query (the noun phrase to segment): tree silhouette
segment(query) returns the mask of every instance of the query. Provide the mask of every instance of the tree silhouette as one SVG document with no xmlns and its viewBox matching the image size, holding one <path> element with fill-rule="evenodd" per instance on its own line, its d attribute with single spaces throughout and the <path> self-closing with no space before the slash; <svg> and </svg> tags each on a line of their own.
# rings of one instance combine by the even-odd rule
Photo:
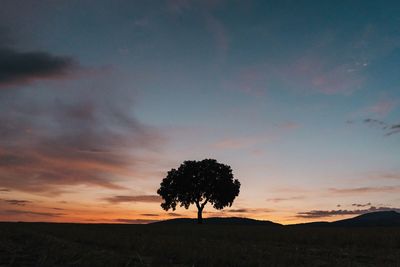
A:
<svg viewBox="0 0 400 267">
<path fill-rule="evenodd" d="M 201 161 L 184 161 L 178 169 L 171 169 L 161 183 L 157 193 L 162 197 L 164 201 L 160 206 L 167 211 L 170 209 L 175 210 L 179 201 L 181 207 L 188 209 L 191 204 L 195 204 L 198 210 L 198 223 L 202 224 L 202 213 L 205 206 L 208 203 L 212 204 L 214 208 L 220 210 L 227 206 L 231 206 L 235 198 L 240 193 L 240 182 L 236 179 L 234 180 L 231 167 L 227 165 L 219 163 L 214 159 L 205 159 Z"/>
</svg>

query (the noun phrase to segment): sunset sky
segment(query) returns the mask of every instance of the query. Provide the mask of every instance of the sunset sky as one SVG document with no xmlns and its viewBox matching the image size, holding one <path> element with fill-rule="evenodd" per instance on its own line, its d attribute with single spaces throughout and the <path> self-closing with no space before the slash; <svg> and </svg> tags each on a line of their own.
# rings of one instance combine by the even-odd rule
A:
<svg viewBox="0 0 400 267">
<path fill-rule="evenodd" d="M 25 221 L 143 223 L 170 218 L 196 217 L 195 209 L 164 212 L 160 206 L 161 200 L 155 193 L 167 171 L 180 165 L 183 161 L 213 158 L 232 167 L 235 177 L 241 181 L 241 192 L 231 208 L 218 211 L 207 205 L 203 216 L 237 216 L 268 220 L 287 224 L 300 222 L 342 219 L 371 211 L 400 209 L 400 1 L 333 1 L 139 0 L 0 0 L 0 221 Z"/>
</svg>

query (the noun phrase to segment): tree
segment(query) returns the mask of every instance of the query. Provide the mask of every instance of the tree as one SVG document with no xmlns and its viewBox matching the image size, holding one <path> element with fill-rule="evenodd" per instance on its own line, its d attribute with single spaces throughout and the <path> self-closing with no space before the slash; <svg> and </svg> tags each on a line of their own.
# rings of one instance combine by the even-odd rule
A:
<svg viewBox="0 0 400 267">
<path fill-rule="evenodd" d="M 202 213 L 205 206 L 208 203 L 212 204 L 214 208 L 220 210 L 227 206 L 231 206 L 235 198 L 240 193 L 240 182 L 236 179 L 234 179 L 231 167 L 227 165 L 219 163 L 214 159 L 206 159 L 199 161 L 184 161 L 178 169 L 171 169 L 161 183 L 157 193 L 162 197 L 164 201 L 160 206 L 167 211 L 170 209 L 175 210 L 178 203 L 180 203 L 180 206 L 188 209 L 190 205 L 195 204 L 198 210 L 198 223 L 202 224 Z"/>
</svg>

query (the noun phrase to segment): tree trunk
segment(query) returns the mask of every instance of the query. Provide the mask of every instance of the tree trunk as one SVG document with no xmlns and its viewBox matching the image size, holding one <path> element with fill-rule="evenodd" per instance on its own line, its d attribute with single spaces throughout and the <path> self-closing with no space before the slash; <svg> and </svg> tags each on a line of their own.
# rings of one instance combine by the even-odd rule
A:
<svg viewBox="0 0 400 267">
<path fill-rule="evenodd" d="M 198 222 L 196 223 L 201 224 L 203 223 L 202 213 L 202 209 L 200 209 L 202 208 L 198 209 Z"/>
</svg>

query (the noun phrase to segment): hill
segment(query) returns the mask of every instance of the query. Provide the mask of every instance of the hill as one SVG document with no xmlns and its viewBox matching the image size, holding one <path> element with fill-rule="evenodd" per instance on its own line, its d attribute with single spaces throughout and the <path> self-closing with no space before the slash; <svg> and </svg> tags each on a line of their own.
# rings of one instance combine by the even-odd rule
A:
<svg viewBox="0 0 400 267">
<path fill-rule="evenodd" d="M 290 225 L 291 226 L 296 226 L 319 227 L 371 227 L 388 226 L 393 227 L 395 226 L 400 227 L 400 213 L 393 211 L 381 211 L 377 212 L 373 212 L 360 215 L 352 218 L 330 222 L 314 222 L 298 224 Z"/>
<path fill-rule="evenodd" d="M 400 227 L 400 213 L 393 211 L 381 211 L 377 212 L 373 212 L 360 215 L 352 218 L 330 222 L 326 222 L 322 221 L 316 222 L 304 223 L 288 225 L 286 226 L 295 227 L 301 226 L 308 227 L 364 227 L 387 226 L 396 226 Z M 203 220 L 203 224 L 222 225 L 256 225 L 279 226 L 283 226 L 281 224 L 266 220 L 260 220 L 238 217 L 211 217 Z M 197 219 L 185 218 L 179 218 L 155 222 L 151 224 L 173 225 L 180 224 L 197 224 Z"/>
<path fill-rule="evenodd" d="M 361 215 L 357 216 L 353 218 L 341 220 L 329 223 L 334 226 L 353 227 L 358 227 L 381 226 L 400 226 L 400 213 L 393 211 L 383 211 L 377 212 L 368 213 Z"/>
<path fill-rule="evenodd" d="M 269 221 L 250 219 L 251 218 L 231 217 L 210 217 L 212 218 L 207 218 L 203 219 L 203 223 L 205 224 L 220 225 L 259 225 L 278 226 L 282 226 L 281 224 Z M 197 219 L 185 218 L 176 218 L 178 219 L 173 219 L 155 222 L 151 224 L 197 224 Z"/>
</svg>

